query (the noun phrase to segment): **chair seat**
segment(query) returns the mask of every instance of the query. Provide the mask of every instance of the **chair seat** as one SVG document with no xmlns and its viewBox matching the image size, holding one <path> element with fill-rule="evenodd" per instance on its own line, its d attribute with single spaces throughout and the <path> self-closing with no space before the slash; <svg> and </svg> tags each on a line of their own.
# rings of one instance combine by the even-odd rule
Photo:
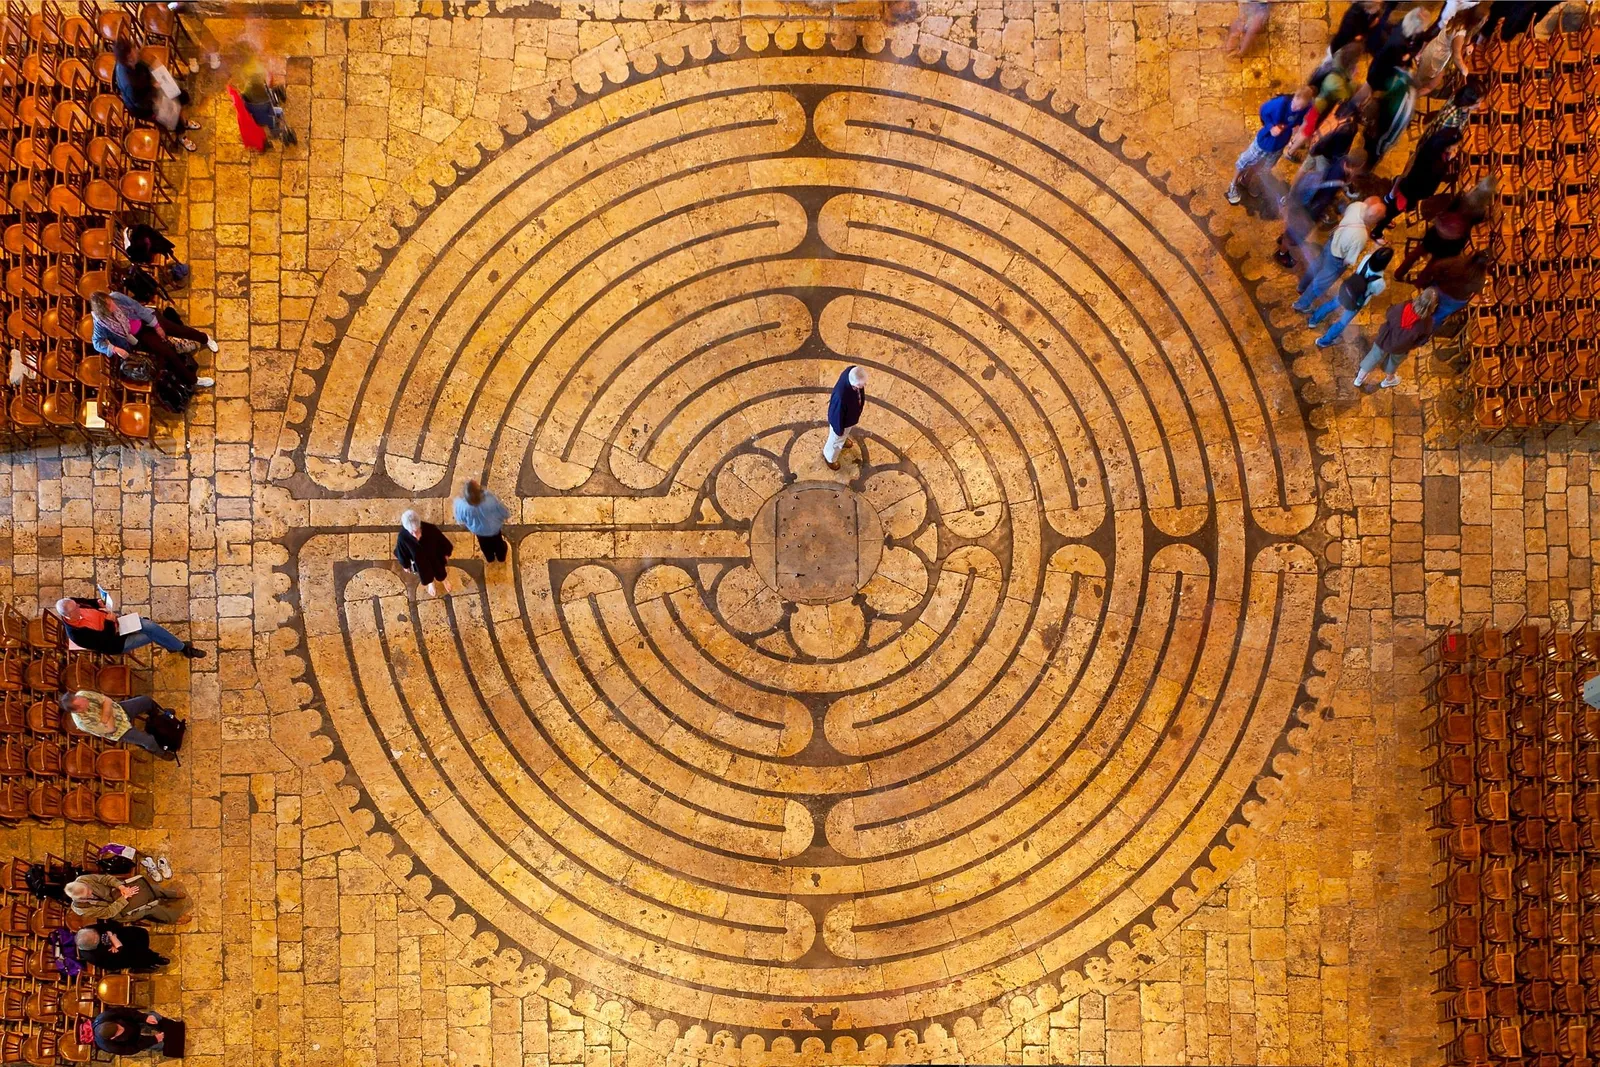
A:
<svg viewBox="0 0 1600 1067">
<path fill-rule="evenodd" d="M 161 158 L 161 139 L 156 130 L 146 127 L 139 127 L 129 132 L 123 142 L 129 156 L 135 159 L 153 163 Z"/>
<path fill-rule="evenodd" d="M 78 786 L 65 796 L 62 813 L 69 821 L 81 823 L 94 822 L 97 817 L 96 800 L 92 791 L 87 786 Z"/>
<path fill-rule="evenodd" d="M 109 226 L 88 229 L 79 235 L 79 250 L 84 257 L 91 260 L 103 261 L 109 258 L 113 237 Z"/>
<path fill-rule="evenodd" d="M 47 197 L 47 205 L 50 210 L 60 214 L 76 217 L 84 214 L 86 209 L 85 202 L 75 189 L 65 184 L 58 184 L 51 187 Z M 14 195 L 12 204 L 21 207 L 16 200 Z"/>
<path fill-rule="evenodd" d="M 64 223 L 56 221 L 45 225 L 41 232 L 41 246 L 45 251 L 59 255 L 70 255 L 78 252 L 75 224 L 68 222 Z"/>
<path fill-rule="evenodd" d="M 128 438 L 149 438 L 151 430 L 151 414 L 149 405 L 144 403 L 123 403 L 117 411 L 117 422 L 118 432 Z"/>
<path fill-rule="evenodd" d="M 36 340 L 41 337 L 40 324 L 26 307 L 19 307 L 8 315 L 6 321 L 7 334 L 14 339 L 26 338 Z M 54 309 L 49 309 L 46 313 L 47 318 Z"/>
<path fill-rule="evenodd" d="M 116 65 L 116 58 L 114 53 L 110 51 L 105 51 L 96 55 L 93 66 L 94 77 L 109 86 L 114 85 L 114 81 Z"/>
<path fill-rule="evenodd" d="M 103 388 L 109 383 L 106 374 L 106 357 L 97 353 L 85 357 L 79 360 L 76 370 L 77 381 L 89 388 Z"/>
<path fill-rule="evenodd" d="M 117 212 L 121 206 L 121 199 L 116 186 L 103 179 L 93 179 L 85 187 L 83 202 L 96 212 L 108 214 Z M 126 187 L 126 175 L 123 186 Z"/>
<path fill-rule="evenodd" d="M 84 741 L 80 741 L 69 749 L 65 765 L 65 770 L 68 777 L 81 779 L 97 777 L 97 754 L 91 745 Z"/>
<path fill-rule="evenodd" d="M 124 792 L 104 793 L 98 800 L 96 811 L 98 821 L 107 825 L 123 825 L 131 821 L 131 794 Z"/>
<path fill-rule="evenodd" d="M 101 780 L 108 783 L 126 783 L 131 777 L 131 753 L 125 748 L 103 750 L 98 757 L 96 771 Z"/>
<path fill-rule="evenodd" d="M 121 194 L 128 201 L 140 204 L 150 204 L 155 198 L 155 176 L 152 171 L 142 170 L 134 170 L 123 175 L 120 185 Z"/>
<path fill-rule="evenodd" d="M 94 688 L 108 696 L 119 699 L 133 694 L 133 678 L 131 668 L 124 664 L 112 664 L 99 668 Z"/>
<path fill-rule="evenodd" d="M 67 391 L 57 391 L 46 395 L 41 405 L 41 411 L 46 422 L 51 425 L 64 426 L 75 424 L 78 416 L 78 405 L 76 395 Z"/>
</svg>

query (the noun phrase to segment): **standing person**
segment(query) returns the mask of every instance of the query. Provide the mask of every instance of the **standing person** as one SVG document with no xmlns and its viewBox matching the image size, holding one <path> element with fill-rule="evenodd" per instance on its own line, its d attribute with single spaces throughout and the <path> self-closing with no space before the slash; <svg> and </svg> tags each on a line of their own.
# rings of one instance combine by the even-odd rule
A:
<svg viewBox="0 0 1600 1067">
<path fill-rule="evenodd" d="M 1361 45 L 1351 42 L 1335 52 L 1331 59 L 1316 69 L 1307 83 L 1315 89 L 1315 96 L 1301 127 L 1296 133 L 1287 150 L 1293 154 L 1315 134 L 1321 122 L 1327 115 L 1353 96 L 1356 86 L 1352 72 L 1361 54 Z"/>
<path fill-rule="evenodd" d="M 422 521 L 415 511 L 409 509 L 403 513 L 394 555 L 404 568 L 414 572 L 431 596 L 452 592 L 447 576 L 449 558 L 453 552 L 453 545 L 436 525 Z"/>
<path fill-rule="evenodd" d="M 1270 14 L 1270 3 L 1259 0 L 1240 0 L 1238 14 L 1231 26 L 1224 50 L 1226 55 L 1243 57 L 1249 51 L 1255 39 L 1266 25 Z"/>
<path fill-rule="evenodd" d="M 69 640 L 82 649 L 104 655 L 118 655 L 154 643 L 166 651 L 180 653 L 187 658 L 204 658 L 205 651 L 181 639 L 147 618 L 141 618 L 139 630 L 125 636 L 118 631 L 118 616 L 97 599 L 79 598 L 62 598 L 56 602 L 56 611 L 63 621 Z"/>
<path fill-rule="evenodd" d="M 95 1046 L 100 1050 L 116 1056 L 132 1056 L 158 1047 L 163 1056 L 181 1056 L 183 1052 L 183 1023 L 133 1007 L 105 1006 L 94 1018 L 92 1024 Z"/>
<path fill-rule="evenodd" d="M 115 65 L 114 83 L 126 109 L 134 117 L 154 122 L 169 132 L 177 135 L 182 146 L 191 153 L 198 148 L 192 139 L 179 131 L 200 129 L 200 123 L 183 119 L 182 107 L 187 101 L 187 93 L 180 93 L 178 98 L 169 97 L 155 83 L 151 69 L 139 56 L 138 47 L 126 37 L 117 40 L 114 46 Z"/>
<path fill-rule="evenodd" d="M 145 920 L 179 925 L 189 923 L 193 917 L 189 912 L 191 902 L 185 890 L 166 881 L 155 883 L 142 874 L 126 878 L 107 874 L 83 874 L 64 887 L 75 914 L 92 919 L 117 919 L 131 922 Z"/>
<path fill-rule="evenodd" d="M 1343 192 L 1349 189 L 1352 174 L 1360 172 L 1366 157 L 1361 149 L 1355 149 L 1334 158 L 1311 153 L 1284 202 L 1285 229 L 1278 239 L 1278 247 L 1273 258 L 1283 266 L 1296 269 L 1302 273 L 1310 269 L 1312 252 L 1308 252 L 1307 239 L 1323 215 Z"/>
<path fill-rule="evenodd" d="M 508 545 L 501 532 L 503 524 L 509 516 L 507 508 L 495 495 L 487 491 L 475 480 L 469 479 L 462 485 L 461 494 L 454 502 L 455 521 L 477 537 L 481 549 L 487 562 L 502 562 L 507 559 Z"/>
<path fill-rule="evenodd" d="M 1416 283 L 1418 287 L 1433 287 L 1439 291 L 1438 306 L 1435 313 L 1436 321 L 1441 324 L 1468 305 L 1472 297 L 1484 288 L 1490 277 L 1491 257 L 1485 249 L 1473 253 L 1430 262 L 1417 276 Z"/>
<path fill-rule="evenodd" d="M 60 694 L 59 703 L 64 713 L 70 716 L 79 730 L 89 735 L 133 745 L 164 759 L 176 759 L 176 754 L 166 751 L 152 734 L 131 725 L 134 718 L 156 712 L 159 707 L 150 696 L 133 696 L 118 702 L 91 689 Z"/>
<path fill-rule="evenodd" d="M 1425 43 L 1417 55 L 1414 72 L 1420 91 L 1425 94 L 1432 94 L 1444 84 L 1446 75 L 1451 68 L 1466 69 L 1466 49 L 1468 42 L 1488 13 L 1489 5 L 1478 0 L 1448 0 L 1435 26 L 1437 33 Z"/>
<path fill-rule="evenodd" d="M 1312 312 L 1308 324 L 1313 329 L 1338 309 L 1341 313 L 1315 343 L 1320 348 L 1327 348 L 1336 343 L 1344 330 L 1363 308 L 1386 288 L 1384 273 L 1394 255 L 1393 249 L 1387 246 L 1380 246 L 1367 256 L 1350 276 L 1343 281 L 1336 293 Z"/>
<path fill-rule="evenodd" d="M 1275 165 L 1310 106 L 1315 94 L 1311 86 L 1303 86 L 1293 94 L 1280 94 L 1264 102 L 1259 110 L 1260 128 L 1250 143 L 1237 159 L 1235 176 L 1226 192 L 1226 198 L 1230 204 L 1240 204 L 1243 194 L 1241 185 L 1262 168 L 1269 170 Z"/>
<path fill-rule="evenodd" d="M 1384 31 L 1388 14 L 1396 3 L 1377 0 L 1354 0 L 1346 9 L 1329 43 L 1328 57 L 1332 56 L 1348 45 L 1355 43 L 1370 51 L 1375 51 Z"/>
<path fill-rule="evenodd" d="M 1369 73 L 1369 85 L 1374 93 L 1369 122 L 1364 130 L 1368 157 L 1368 168 L 1375 171 L 1384 156 L 1404 132 L 1414 113 L 1417 91 L 1410 70 L 1411 55 L 1407 53 L 1393 58 L 1392 64 L 1373 81 Z"/>
<path fill-rule="evenodd" d="M 1436 194 L 1439 188 L 1456 176 L 1461 136 L 1460 129 L 1447 128 L 1435 132 L 1420 141 L 1406 170 L 1394 182 L 1384 198 L 1385 216 L 1374 229 L 1373 236 L 1380 237 L 1394 218 Z"/>
<path fill-rule="evenodd" d="M 1435 288 L 1422 289 L 1409 301 L 1392 307 L 1373 345 L 1361 362 L 1354 383 L 1357 388 L 1363 386 L 1367 376 L 1381 364 L 1387 376 L 1380 382 L 1380 388 L 1391 388 L 1399 384 L 1398 367 L 1407 354 L 1427 341 L 1434 332 L 1438 292 Z"/>
<path fill-rule="evenodd" d="M 831 394 L 828 411 L 829 434 L 821 453 L 830 470 L 840 470 L 838 458 L 844 448 L 856 448 L 854 429 L 858 423 L 865 404 L 866 372 L 862 367 L 851 365 L 838 378 Z"/>
<path fill-rule="evenodd" d="M 1466 194 L 1441 194 L 1422 203 L 1419 210 L 1428 223 L 1421 240 L 1409 250 L 1397 268 L 1396 279 L 1409 282 L 1412 268 L 1423 259 L 1447 259 L 1460 255 L 1468 245 L 1472 228 L 1486 217 L 1493 201 L 1493 180 L 1486 178 Z"/>
<path fill-rule="evenodd" d="M 113 920 L 101 920 L 78 930 L 74 938 L 79 961 L 112 972 L 128 971 L 149 972 L 166 966 L 170 961 L 167 957 L 150 949 L 150 932 L 144 927 L 120 923 Z"/>
<path fill-rule="evenodd" d="M 1301 313 L 1309 312 L 1314 301 L 1349 269 L 1358 263 L 1366 246 L 1371 228 L 1382 218 L 1384 211 L 1382 199 L 1371 197 L 1348 206 L 1312 269 L 1303 274 L 1299 284 L 1301 296 L 1292 306 Z"/>
<path fill-rule="evenodd" d="M 1472 116 L 1483 106 L 1483 96 L 1481 90 L 1474 84 L 1469 82 L 1458 89 L 1452 98 L 1451 103 L 1445 106 L 1424 130 L 1422 137 L 1426 138 L 1443 129 L 1462 129 L 1469 123 Z"/>
<path fill-rule="evenodd" d="M 1479 30 L 1479 39 L 1487 39 L 1498 25 L 1500 40 L 1509 41 L 1525 32 L 1553 8 L 1557 7 L 1561 0 L 1494 0 L 1484 24 Z"/>
</svg>

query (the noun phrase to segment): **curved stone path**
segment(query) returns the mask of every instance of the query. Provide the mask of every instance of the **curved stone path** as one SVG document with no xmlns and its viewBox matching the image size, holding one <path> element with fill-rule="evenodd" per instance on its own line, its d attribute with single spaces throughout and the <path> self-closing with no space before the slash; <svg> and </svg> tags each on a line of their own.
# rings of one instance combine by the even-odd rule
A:
<svg viewBox="0 0 1600 1067">
<path fill-rule="evenodd" d="M 1074 117 L 936 68 L 828 51 L 708 62 L 630 81 L 539 122 L 450 186 L 367 274 L 305 372 L 297 444 L 277 479 L 313 520 L 284 541 L 301 611 L 290 623 L 359 802 L 430 885 L 521 959 L 660 1015 L 741 1032 L 887 1031 L 978 1010 L 1010 993 L 1068 980 L 1141 930 L 1169 929 L 1207 890 L 1303 705 L 1319 605 L 1322 503 L 1305 414 L 1253 295 L 1183 200 Z M 422 600 L 388 564 L 393 522 L 408 505 L 443 523 L 455 485 L 479 477 L 512 507 L 510 564 L 487 567 L 458 530 L 450 599 Z M 828 389 L 849 362 L 871 373 L 862 447 L 835 474 L 820 458 Z M 822 522 L 848 559 L 785 539 L 785 523 Z M 803 584 L 805 552 L 844 574 Z"/>
</svg>

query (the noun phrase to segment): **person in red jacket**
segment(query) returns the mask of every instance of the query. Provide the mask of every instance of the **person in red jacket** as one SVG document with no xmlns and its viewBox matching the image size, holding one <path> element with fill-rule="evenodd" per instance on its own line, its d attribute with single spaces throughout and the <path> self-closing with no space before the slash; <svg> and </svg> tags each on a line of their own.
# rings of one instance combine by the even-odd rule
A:
<svg viewBox="0 0 1600 1067">
<path fill-rule="evenodd" d="M 1397 368 L 1408 353 L 1426 342 L 1434 333 L 1438 291 L 1432 287 L 1419 291 L 1409 302 L 1392 307 L 1373 345 L 1361 363 L 1353 384 L 1360 388 L 1368 375 L 1382 363 L 1387 376 L 1380 382 L 1380 388 L 1391 388 L 1399 384 Z"/>
</svg>

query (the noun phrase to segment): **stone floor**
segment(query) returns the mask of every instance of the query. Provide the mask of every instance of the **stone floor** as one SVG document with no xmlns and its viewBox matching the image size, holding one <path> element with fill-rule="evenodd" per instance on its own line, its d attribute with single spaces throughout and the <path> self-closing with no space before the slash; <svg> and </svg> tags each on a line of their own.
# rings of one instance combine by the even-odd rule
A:
<svg viewBox="0 0 1600 1067">
<path fill-rule="evenodd" d="M 142 456 L 68 448 L 9 458 L 0 471 L 0 589 L 28 607 L 101 584 L 216 654 L 159 668 L 153 689 L 194 722 L 184 763 L 160 768 L 136 844 L 167 849 L 201 900 L 155 1003 L 189 1021 L 192 1064 L 978 1063 L 1436 1063 L 1420 667 L 1426 641 L 1445 622 L 1588 619 L 1592 586 L 1589 453 L 1566 438 L 1495 450 L 1462 439 L 1449 384 L 1417 359 L 1400 389 L 1364 394 L 1349 387 L 1359 339 L 1323 353 L 1290 311 L 1291 283 L 1269 260 L 1271 229 L 1220 197 L 1255 106 L 1314 64 L 1328 37 L 1329 4 L 1281 2 L 1250 60 L 1220 53 L 1235 5 L 924 0 L 914 21 L 887 24 L 877 3 L 595 1 L 521 5 L 341 4 L 253 23 L 218 13 L 202 35 L 231 65 L 250 41 L 285 58 L 296 147 L 253 157 L 240 146 L 218 73 L 199 79 L 202 151 L 190 157 L 171 229 L 194 270 L 189 317 L 220 337 L 215 390 Z M 388 562 L 401 509 L 444 522 L 457 482 L 479 476 L 512 507 L 510 563 L 490 566 L 457 530 L 451 597 L 432 601 Z M 862 441 L 836 474 L 819 457 L 827 389 L 849 362 L 870 372 Z M 63 849 L 62 829 L 0 833 L 7 850 Z"/>
</svg>

